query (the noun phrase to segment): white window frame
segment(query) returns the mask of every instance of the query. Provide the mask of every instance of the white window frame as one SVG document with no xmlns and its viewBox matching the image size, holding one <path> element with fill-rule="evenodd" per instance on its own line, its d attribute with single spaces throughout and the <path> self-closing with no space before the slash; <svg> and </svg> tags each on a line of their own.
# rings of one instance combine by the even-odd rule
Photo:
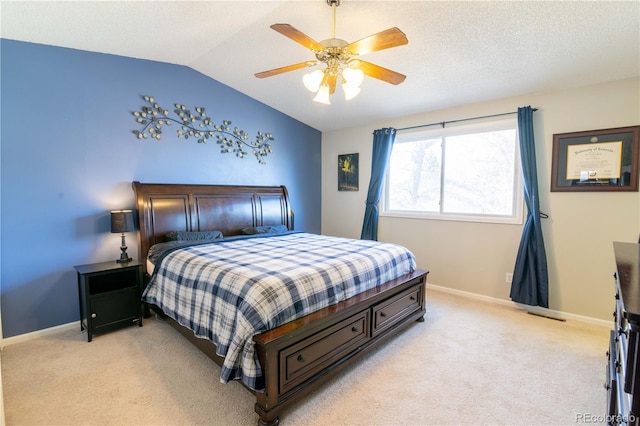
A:
<svg viewBox="0 0 640 426">
<path fill-rule="evenodd" d="M 516 144 L 514 164 L 514 178 L 513 215 L 506 215 L 458 214 L 438 212 L 426 212 L 390 210 L 387 205 L 389 186 L 389 173 L 386 173 L 380 205 L 380 217 L 394 217 L 418 219 L 492 223 L 513 224 L 522 224 L 524 219 L 524 196 L 518 135 L 516 118 L 503 119 L 453 125 L 446 125 L 442 128 L 407 131 L 397 131 L 395 143 L 404 143 L 442 136 L 451 136 L 488 131 L 495 131 L 511 129 L 515 129 Z"/>
</svg>

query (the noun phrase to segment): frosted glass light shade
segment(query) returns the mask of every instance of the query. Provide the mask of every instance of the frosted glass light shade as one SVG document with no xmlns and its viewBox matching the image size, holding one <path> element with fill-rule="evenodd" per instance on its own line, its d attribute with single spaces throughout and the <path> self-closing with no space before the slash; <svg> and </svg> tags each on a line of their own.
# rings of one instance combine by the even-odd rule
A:
<svg viewBox="0 0 640 426">
<path fill-rule="evenodd" d="M 342 73 L 343 79 L 345 84 L 349 85 L 351 87 L 358 87 L 363 83 L 364 74 L 362 70 L 349 68 L 345 68 Z"/>
<path fill-rule="evenodd" d="M 314 99 L 312 99 L 316 102 L 317 102 L 329 105 L 330 101 L 329 97 L 330 95 L 329 90 L 329 86 L 327 85 L 321 85 Z"/>
<path fill-rule="evenodd" d="M 308 90 L 315 93 L 319 90 L 322 80 L 324 76 L 324 72 L 319 69 L 312 72 L 308 73 L 303 76 L 303 83 Z"/>
<path fill-rule="evenodd" d="M 346 83 L 342 83 L 342 87 L 345 94 L 345 99 L 348 100 L 352 99 L 358 95 L 360 92 L 362 90 L 358 87 L 354 87 Z"/>
</svg>

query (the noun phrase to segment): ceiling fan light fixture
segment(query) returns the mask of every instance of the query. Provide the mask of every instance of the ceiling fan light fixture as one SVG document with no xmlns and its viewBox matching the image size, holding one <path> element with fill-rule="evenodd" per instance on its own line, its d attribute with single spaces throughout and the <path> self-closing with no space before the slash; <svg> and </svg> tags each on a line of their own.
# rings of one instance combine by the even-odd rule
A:
<svg viewBox="0 0 640 426">
<path fill-rule="evenodd" d="M 358 88 L 362 83 L 364 78 L 364 74 L 362 70 L 350 68 L 348 67 L 342 71 L 342 75 L 344 83 L 345 84 L 351 87 Z"/>
<path fill-rule="evenodd" d="M 345 94 L 345 98 L 346 100 L 350 100 L 354 98 L 360 93 L 361 89 L 358 87 L 351 86 L 347 83 L 343 83 L 342 86 L 343 90 Z"/>
<path fill-rule="evenodd" d="M 308 73 L 303 76 L 303 83 L 308 90 L 315 93 L 320 89 L 320 86 L 324 77 L 324 72 L 318 68 L 317 70 Z"/>
<path fill-rule="evenodd" d="M 314 101 L 330 105 L 329 96 L 335 92 L 337 81 L 341 80 L 347 100 L 353 98 L 360 92 L 360 88 L 364 75 L 395 85 L 402 83 L 407 76 L 391 70 L 359 59 L 360 55 L 408 44 L 406 36 L 399 28 L 393 27 L 351 43 L 336 37 L 336 9 L 340 4 L 342 0 L 324 0 L 332 9 L 333 14 L 332 25 L 332 37 L 318 42 L 289 24 L 280 23 L 271 25 L 271 28 L 313 52 L 316 60 L 302 62 L 254 74 L 258 78 L 263 78 L 318 65 L 324 66 L 324 69 L 307 73 L 303 77 L 303 83 L 309 91 L 316 93 Z"/>
<path fill-rule="evenodd" d="M 328 105 L 330 105 L 330 90 L 328 85 L 324 84 L 322 85 L 321 85 L 314 99 L 312 99 L 316 102 Z"/>
</svg>

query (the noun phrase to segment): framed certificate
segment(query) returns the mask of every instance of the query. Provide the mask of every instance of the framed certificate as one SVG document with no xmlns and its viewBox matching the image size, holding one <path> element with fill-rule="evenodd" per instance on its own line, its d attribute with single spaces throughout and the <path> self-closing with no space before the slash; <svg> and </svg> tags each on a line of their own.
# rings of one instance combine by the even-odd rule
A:
<svg viewBox="0 0 640 426">
<path fill-rule="evenodd" d="M 558 134 L 553 135 L 551 191 L 638 191 L 638 165 L 640 154 L 639 138 L 640 126 L 628 127 Z"/>
</svg>

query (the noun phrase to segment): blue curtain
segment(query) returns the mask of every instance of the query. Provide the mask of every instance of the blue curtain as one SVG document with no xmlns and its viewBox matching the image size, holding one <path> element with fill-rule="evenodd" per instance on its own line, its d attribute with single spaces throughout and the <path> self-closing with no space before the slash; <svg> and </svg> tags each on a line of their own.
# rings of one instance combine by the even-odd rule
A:
<svg viewBox="0 0 640 426">
<path fill-rule="evenodd" d="M 541 225 L 541 218 L 547 216 L 540 213 L 533 124 L 533 109 L 529 106 L 518 108 L 518 127 L 521 159 L 524 184 L 524 195 L 527 208 L 527 215 L 513 273 L 510 296 L 513 301 L 529 305 L 548 308 L 548 273 L 546 256 Z"/>
<path fill-rule="evenodd" d="M 365 211 L 364 220 L 361 235 L 361 239 L 365 239 L 377 241 L 378 220 L 379 214 L 378 205 L 381 195 L 383 181 L 391 154 L 396 134 L 396 129 L 392 128 L 382 128 L 374 131 L 372 157 L 372 162 L 371 177 L 368 190 Z"/>
</svg>

